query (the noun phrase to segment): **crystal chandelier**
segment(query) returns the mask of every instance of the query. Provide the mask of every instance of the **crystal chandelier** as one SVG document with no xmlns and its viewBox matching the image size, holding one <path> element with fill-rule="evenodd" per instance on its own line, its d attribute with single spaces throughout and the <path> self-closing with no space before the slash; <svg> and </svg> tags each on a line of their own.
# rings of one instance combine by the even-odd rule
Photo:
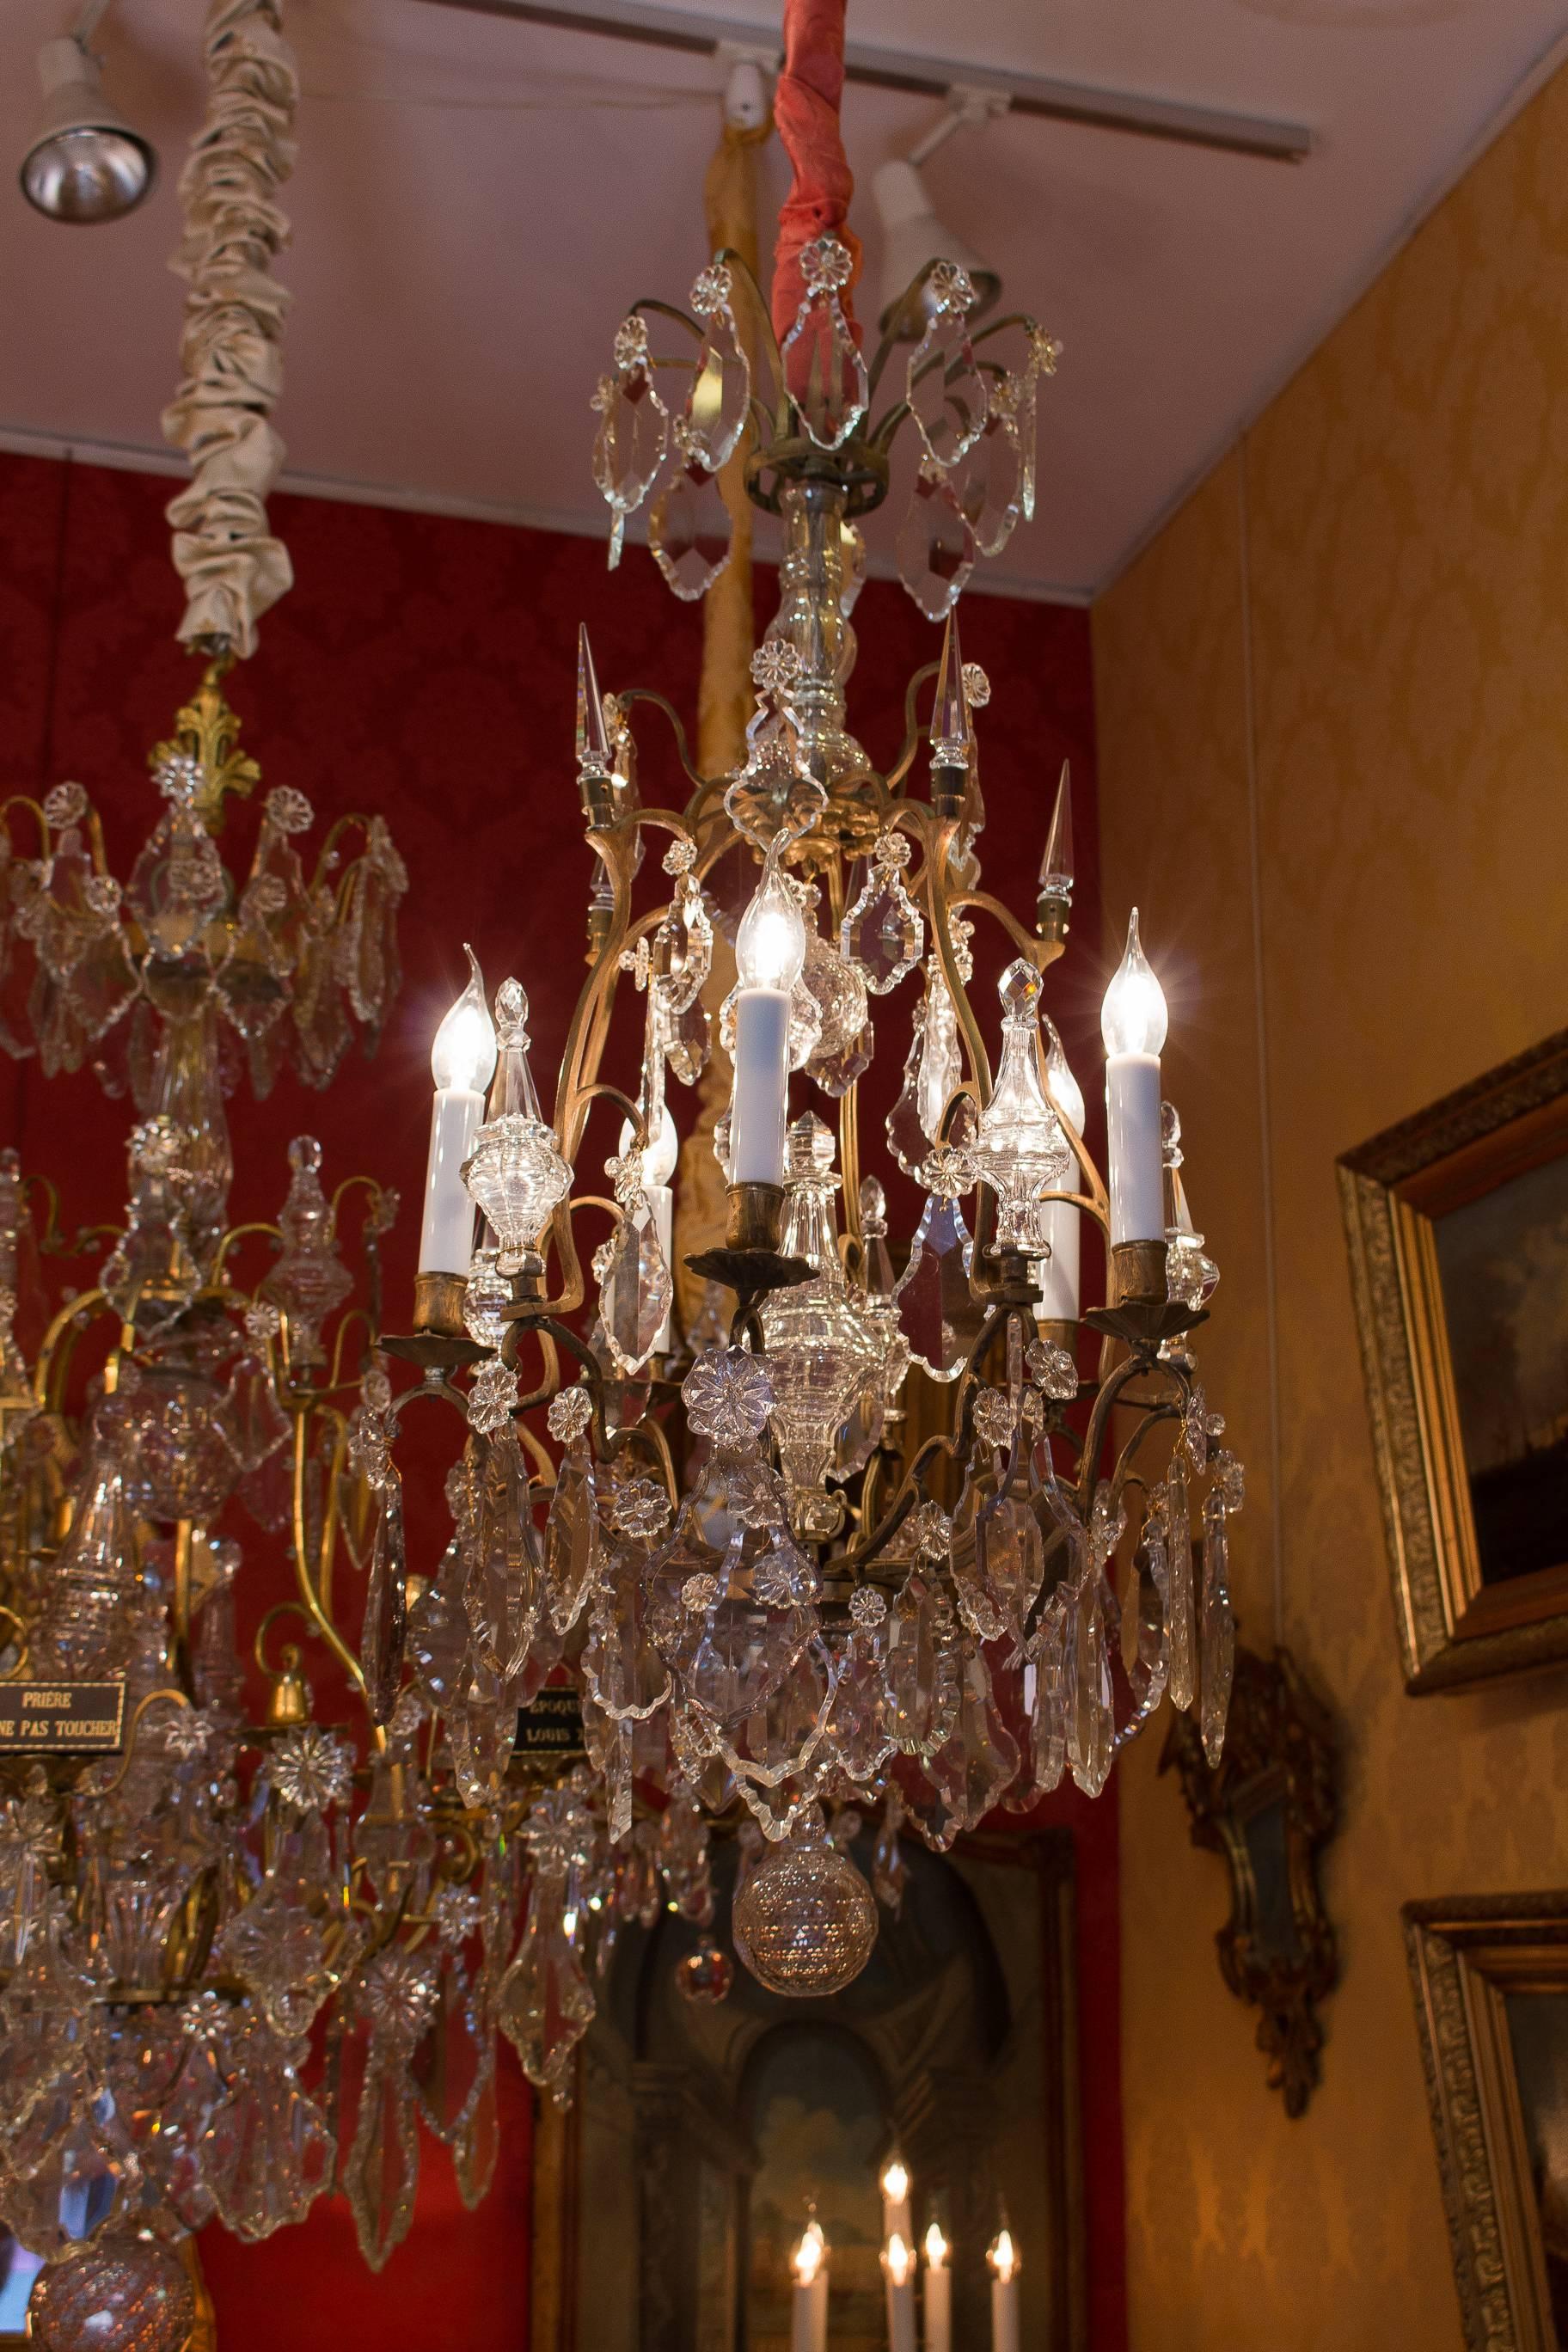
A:
<svg viewBox="0 0 1568 2352">
<path fill-rule="evenodd" d="M 489 1020 L 479 973 L 442 1026 L 414 1335 L 386 1345 L 425 1375 L 376 1424 L 388 1482 L 401 1411 L 434 1388 L 466 1412 L 469 1432 L 453 1476 L 454 1548 L 408 1618 L 415 1686 L 442 1714 L 463 1802 L 481 1811 L 500 1802 L 518 1709 L 547 1677 L 579 1695 L 586 1763 L 529 1817 L 555 1893 L 530 1911 L 529 2008 L 502 2007 L 531 2077 L 565 2096 L 574 2047 L 594 2008 L 583 1958 L 667 1838 L 700 1855 L 712 1824 L 742 1834 L 731 1913 L 734 1951 L 771 1990 L 819 1995 L 852 1981 L 875 1943 L 877 1908 L 848 1850 L 868 1808 L 878 1811 L 877 1892 L 898 1902 L 900 1828 L 942 1850 L 996 1808 L 1027 1811 L 1068 1773 L 1090 1796 L 1168 1692 L 1220 1755 L 1233 1667 L 1226 1532 L 1244 1483 L 1198 1381 L 1192 1341 L 1219 1276 L 1185 1208 L 1178 1121 L 1159 1084 L 1167 1008 L 1132 919 L 1102 1011 L 1109 1146 L 1103 1180 L 1084 1144 L 1085 1102 L 1042 999 L 1072 911 L 1071 823 L 1065 773 L 1048 826 L 1032 930 L 981 887 L 977 713 L 990 687 L 962 657 L 953 605 L 978 550 L 994 552 L 1033 500 L 1034 396 L 1058 347 L 1027 318 L 970 337 L 964 273 L 935 262 L 892 315 L 924 321 L 910 352 L 889 339 L 868 367 L 847 305 L 855 256 L 832 219 L 821 130 L 793 141 L 792 63 L 814 20 L 791 5 L 778 116 L 797 178 L 775 267 L 773 321 L 739 256 L 721 251 L 695 283 L 691 316 L 647 302 L 623 321 L 596 395 L 595 477 L 613 510 L 612 565 L 629 514 L 650 500 L 649 545 L 678 596 L 704 593 L 727 562 L 726 466 L 782 523 L 781 605 L 751 664 L 755 706 L 734 768 L 690 779 L 684 807 L 644 803 L 632 720 L 645 691 L 601 692 L 585 632 L 580 643 L 575 751 L 589 860 L 588 966 L 548 1118 L 531 1070 L 523 992 L 509 978 Z M 946 629 L 924 740 L 913 719 L 895 767 L 879 774 L 846 725 L 863 517 L 881 500 L 900 433 L 920 453 L 898 551 L 905 587 Z M 685 1263 L 706 1286 L 689 1330 L 675 1327 L 671 1181 L 680 1151 L 668 1084 L 693 1088 L 718 1041 L 733 1073 L 710 1140 L 726 1185 L 726 1227 Z M 886 1147 L 927 1198 L 896 1273 L 883 1184 L 863 1151 L 858 1088 L 874 1054 L 871 1004 L 904 989 L 910 1042 Z M 694 1998 L 721 1998 L 730 1979 L 705 1861 L 673 1883 L 700 1937 L 681 1979 Z M 641 1037 L 635 1096 L 602 1076 L 624 981 Z M 1001 942 L 998 1051 L 973 979 L 982 924 Z M 1104 1236 L 1108 1301 L 1082 1311 L 1079 1243 L 1085 1222 Z M 915 1371 L 943 1423 L 918 1435 L 905 1404 Z M 653 351 L 652 331 L 691 338 L 674 358 Z"/>
<path fill-rule="evenodd" d="M 673 373 L 634 313 L 600 394 L 595 468 L 616 523 L 651 497 L 650 541 L 677 593 L 700 593 L 722 566 L 717 476 L 735 462 L 783 526 L 780 609 L 755 656 L 744 757 L 668 808 L 640 799 L 630 693 L 603 696 L 584 636 L 576 709 L 591 961 L 551 1104 L 535 1082 L 523 988 L 471 981 L 440 1027 L 413 1330 L 384 1334 L 377 1253 L 395 1201 L 298 1139 L 275 1225 L 232 1227 L 222 1073 L 329 1084 L 357 1026 L 373 1041 L 396 990 L 395 913 L 408 879 L 379 820 L 340 817 L 308 867 L 309 804 L 289 786 L 267 793 L 247 863 L 225 860 L 226 813 L 256 789 L 221 680 L 289 575 L 265 517 L 280 303 L 266 275 L 290 150 L 293 72 L 270 0 L 216 0 L 208 31 L 213 111 L 186 173 L 187 380 L 171 419 L 198 467 L 174 515 L 203 681 L 153 762 L 165 806 L 122 888 L 84 792 L 61 784 L 34 809 L 31 855 L 5 835 L 0 1043 L 133 1094 L 127 1210 L 86 1287 L 44 1298 L 64 1236 L 40 1172 L 0 1165 L 0 2221 L 47 2262 L 31 2319 L 45 2346 L 179 2352 L 194 2307 L 179 2243 L 211 2219 L 255 2240 L 341 2190 L 376 2267 L 411 2226 L 421 2125 L 450 2146 L 464 2198 L 481 2198 L 495 2165 L 498 2037 L 560 2101 L 620 1933 L 673 1909 L 689 1927 L 679 1989 L 701 2002 L 731 1989 L 715 1886 L 728 1885 L 734 1952 L 773 1990 L 821 1996 L 854 1980 L 902 1890 L 901 1834 L 943 1848 L 997 1807 L 1025 1811 L 1068 1774 L 1091 1795 L 1168 1690 L 1218 1757 L 1232 1674 L 1226 1532 L 1243 1482 L 1197 1380 L 1192 1342 L 1218 1276 L 1185 1209 L 1177 1125 L 1160 1091 L 1165 1005 L 1133 924 L 1105 1003 L 1108 1181 L 1084 1145 L 1084 1103 L 1042 999 L 1071 918 L 1070 805 L 1058 790 L 1031 929 L 980 885 L 979 672 L 963 662 L 952 607 L 969 569 L 1032 505 L 1034 398 L 1057 347 L 1026 320 L 971 339 L 963 277 L 938 264 L 900 308 L 926 320 L 913 351 L 861 357 L 841 211 L 780 250 L 777 335 L 733 255 L 699 278 L 690 353 Z M 846 727 L 861 541 L 900 434 L 920 448 L 899 562 L 917 602 L 948 625 L 929 721 L 880 775 Z M 726 1224 L 692 1257 L 701 1305 L 682 1331 L 675 1297 L 675 1087 L 692 1089 L 718 1042 L 734 1076 L 710 1141 L 726 1182 Z M 882 999 L 907 1006 L 909 1046 L 886 1149 L 926 1196 L 900 1267 L 858 1113 Z M 451 1414 L 450 1539 L 439 1561 L 407 1560 L 399 1456 L 412 1410 Z M 253 1640 L 266 1702 L 247 1706 L 236 1582 L 268 1591 L 289 1577 Z M 1079 1240 L 1085 1222 L 1106 1236 L 1108 1303 L 1081 1312 Z M 633 1031 L 635 1088 L 601 1076 L 616 1029 Z M 973 983 L 989 938 L 1002 941 L 995 1013 Z M 876 1840 L 869 1885 L 850 1851 L 864 1823 Z"/>
</svg>

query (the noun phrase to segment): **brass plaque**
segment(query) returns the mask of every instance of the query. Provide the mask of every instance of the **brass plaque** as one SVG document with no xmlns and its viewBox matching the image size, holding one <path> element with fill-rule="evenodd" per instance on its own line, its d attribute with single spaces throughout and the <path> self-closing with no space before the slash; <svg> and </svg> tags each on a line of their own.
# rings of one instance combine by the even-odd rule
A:
<svg viewBox="0 0 1568 2352">
<path fill-rule="evenodd" d="M 521 1756 L 530 1754 L 573 1756 L 584 1753 L 584 1738 L 580 1697 L 575 1686 L 563 1685 L 542 1690 L 531 1705 L 520 1710 L 515 1753 Z"/>
<path fill-rule="evenodd" d="M 0 1753 L 85 1754 L 117 1752 L 123 1744 L 126 1685 L 123 1682 L 14 1682 L 0 1683 Z"/>
</svg>

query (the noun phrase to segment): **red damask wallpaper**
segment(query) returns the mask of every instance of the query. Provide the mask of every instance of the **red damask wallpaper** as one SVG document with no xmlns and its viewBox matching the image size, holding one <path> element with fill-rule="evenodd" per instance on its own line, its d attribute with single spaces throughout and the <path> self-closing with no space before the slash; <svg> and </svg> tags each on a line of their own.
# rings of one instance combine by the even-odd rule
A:
<svg viewBox="0 0 1568 2352">
<path fill-rule="evenodd" d="M 588 620 L 602 686 L 658 685 L 694 722 L 701 616 L 674 602 L 642 550 L 608 575 L 602 545 L 582 539 L 326 501 L 279 497 L 272 513 L 296 564 L 296 591 L 263 622 L 260 652 L 229 688 L 267 782 L 299 786 L 325 823 L 354 808 L 384 814 L 412 875 L 402 926 L 405 990 L 375 1060 L 353 1054 L 324 1097 L 286 1073 L 265 1105 L 233 1097 L 237 1219 L 276 1213 L 290 1136 L 320 1137 L 329 1185 L 361 1167 L 400 1187 L 405 1206 L 388 1251 L 388 1323 L 407 1311 L 428 1118 L 430 1034 L 461 982 L 463 940 L 472 940 L 491 985 L 514 971 L 531 999 L 537 1069 L 545 1096 L 581 977 L 587 874 L 572 759 L 576 626 Z M 122 877 L 158 812 L 145 761 L 194 679 L 173 634 L 180 607 L 163 522 L 166 479 L 0 455 L 0 792 L 36 793 L 68 777 L 85 784 L 103 814 L 112 868 Z M 344 2206 L 319 2204 L 309 2224 L 252 2249 L 211 2230 L 202 2242 L 225 2352 L 336 2352 L 361 2335 L 395 2352 L 521 2352 L 527 2341 L 530 2105 L 507 2053 L 504 2158 L 490 2200 L 474 2216 L 462 2210 L 444 2150 L 427 2143 L 416 2232 L 375 2279 L 360 2264 Z M 1091 688 L 1087 614 L 974 595 L 963 608 L 964 653 L 990 672 L 994 698 L 983 720 L 985 883 L 1026 919 L 1058 766 L 1073 760 L 1079 877 L 1073 950 L 1051 981 L 1050 1003 L 1069 1045 L 1095 1033 L 1104 974 L 1099 957 Z M 1093 1808 L 1068 1790 L 1050 1808 L 1078 1830 L 1084 2095 L 1094 2352 L 1123 2352 L 1123 2311 L 1115 1780 Z M 60 1181 L 68 1223 L 113 1217 L 122 1202 L 126 1106 L 107 1102 L 89 1076 L 45 1081 L 35 1064 L 0 1063 L 0 1136 Z M 850 722 L 879 764 L 898 749 L 907 676 L 939 651 L 937 635 L 896 585 L 872 582 L 855 613 L 862 653 L 851 688 Z M 668 753 L 648 728 L 644 795 L 676 797 Z M 880 1059 L 894 1079 L 907 1045 L 907 1011 L 889 1001 Z M 239 811 L 232 827 L 247 848 L 253 820 Z"/>
</svg>

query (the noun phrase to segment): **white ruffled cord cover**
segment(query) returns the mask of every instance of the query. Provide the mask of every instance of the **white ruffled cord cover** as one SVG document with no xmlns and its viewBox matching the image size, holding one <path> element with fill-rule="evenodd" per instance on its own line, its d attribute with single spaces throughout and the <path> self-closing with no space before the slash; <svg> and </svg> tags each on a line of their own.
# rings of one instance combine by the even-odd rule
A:
<svg viewBox="0 0 1568 2352">
<path fill-rule="evenodd" d="M 181 344 L 182 383 L 162 420 L 164 436 L 192 459 L 194 480 L 168 507 L 174 564 L 185 585 L 188 602 L 177 635 L 191 649 L 226 646 L 243 657 L 254 651 L 257 621 L 293 583 L 288 551 L 268 530 L 265 499 L 283 465 L 284 446 L 269 419 L 281 385 L 281 335 L 289 296 L 270 276 L 271 260 L 289 240 L 289 222 L 273 197 L 294 166 L 298 69 L 273 0 L 211 0 L 205 45 L 210 84 L 209 112 L 179 183 L 186 226 L 182 247 L 170 265 L 190 283 Z"/>
</svg>

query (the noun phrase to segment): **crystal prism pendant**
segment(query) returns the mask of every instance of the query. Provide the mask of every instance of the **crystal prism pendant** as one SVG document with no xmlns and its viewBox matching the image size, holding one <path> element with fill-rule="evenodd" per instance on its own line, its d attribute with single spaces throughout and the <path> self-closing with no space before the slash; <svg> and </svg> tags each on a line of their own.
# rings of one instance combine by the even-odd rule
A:
<svg viewBox="0 0 1568 2352">
<path fill-rule="evenodd" d="M 717 477 L 691 457 L 689 430 L 683 423 L 676 426 L 682 456 L 689 460 L 678 468 L 650 510 L 648 528 L 649 547 L 671 590 L 684 601 L 699 601 L 727 566 L 731 554 L 732 520 Z"/>
<path fill-rule="evenodd" d="M 962 510 L 972 528 L 979 552 L 989 559 L 1002 552 L 1021 516 L 1023 498 L 1022 467 L 1015 429 L 998 405 L 1007 387 L 1005 383 L 993 396 L 995 405 L 964 469 L 961 497 Z"/>
<path fill-rule="evenodd" d="M 1019 958 L 1007 970 L 997 985 L 1004 1010 L 1002 1059 L 989 1102 L 982 1114 L 969 1157 L 981 1176 L 995 1193 L 999 1203 L 998 1239 L 1000 1246 L 1026 1249 L 1037 1244 L 1035 1209 L 1042 1193 L 1059 1188 L 1073 1166 L 1069 1147 L 1041 1085 L 1038 1016 L 1041 978 L 1033 965 Z"/>
<path fill-rule="evenodd" d="M 624 1210 L 616 1234 L 595 1256 L 595 1270 L 600 1283 L 600 1318 L 605 1342 L 618 1370 L 629 1376 L 640 1370 L 655 1351 L 673 1302 L 673 1281 L 660 1247 L 657 1220 L 646 1195 L 638 1195 L 635 1204 Z"/>
<path fill-rule="evenodd" d="M 928 1199 L 913 1239 L 909 1264 L 895 1293 L 898 1318 L 912 1360 L 939 1381 L 952 1381 L 963 1371 L 982 1328 L 984 1311 L 969 1286 L 973 1244 L 956 1200 L 934 1192 Z"/>
<path fill-rule="evenodd" d="M 849 249 L 829 234 L 805 247 L 800 257 L 806 293 L 781 348 L 785 386 L 808 437 L 822 449 L 836 450 L 852 435 L 869 404 L 869 385 L 866 362 L 840 302 L 840 289 L 847 283 L 854 268 Z"/>
<path fill-rule="evenodd" d="M 879 995 L 888 993 L 919 962 L 924 944 L 924 922 L 903 884 L 902 872 L 910 854 L 905 835 L 895 832 L 881 835 L 860 894 L 844 916 L 841 933 L 844 953 L 859 967 L 868 989 Z"/>
<path fill-rule="evenodd" d="M 923 338 L 909 358 L 906 383 L 908 404 L 928 456 L 940 467 L 952 467 L 968 453 L 985 428 L 988 414 L 987 394 L 970 343 L 966 320 L 975 297 L 966 272 L 951 262 L 942 261 L 931 270 L 928 283 L 932 312 Z"/>
<path fill-rule="evenodd" d="M 693 311 L 705 321 L 705 331 L 685 412 L 685 447 L 691 459 L 715 474 L 726 464 L 737 447 L 747 421 L 751 390 L 750 362 L 738 337 L 731 302 L 731 277 L 728 266 L 717 261 L 700 273 L 690 293 Z"/>
<path fill-rule="evenodd" d="M 976 557 L 975 533 L 943 471 L 929 457 L 923 457 L 895 542 L 900 578 L 919 608 L 933 623 L 948 617 L 966 584 Z"/>
<path fill-rule="evenodd" d="M 1210 1492 L 1204 1507 L 1200 1724 L 1205 1757 L 1211 1769 L 1218 1766 L 1222 1757 L 1235 1669 L 1236 1628 L 1228 1591 L 1228 1542 L 1224 1505 L 1217 1492 Z"/>
<path fill-rule="evenodd" d="M 655 386 L 648 359 L 647 328 L 642 318 L 634 315 L 625 320 L 616 337 L 616 374 L 602 377 L 591 402 L 601 419 L 592 457 L 595 480 L 616 517 L 611 562 L 618 560 L 620 530 L 626 516 L 642 504 L 668 451 L 670 437 L 669 415 Z"/>
<path fill-rule="evenodd" d="M 869 1065 L 874 1042 L 870 1028 L 866 982 L 861 969 L 819 933 L 809 919 L 806 927 L 806 953 L 802 980 L 819 1008 L 818 1037 L 805 1065 L 806 1075 L 833 1097 L 841 1097 Z"/>
<path fill-rule="evenodd" d="M 1185 1478 L 1180 1449 L 1173 1454 L 1162 1494 L 1167 1566 L 1169 1667 L 1168 1685 L 1173 1704 L 1183 1712 L 1191 1709 L 1197 1689 L 1193 1570 L 1194 1554 Z"/>
</svg>

